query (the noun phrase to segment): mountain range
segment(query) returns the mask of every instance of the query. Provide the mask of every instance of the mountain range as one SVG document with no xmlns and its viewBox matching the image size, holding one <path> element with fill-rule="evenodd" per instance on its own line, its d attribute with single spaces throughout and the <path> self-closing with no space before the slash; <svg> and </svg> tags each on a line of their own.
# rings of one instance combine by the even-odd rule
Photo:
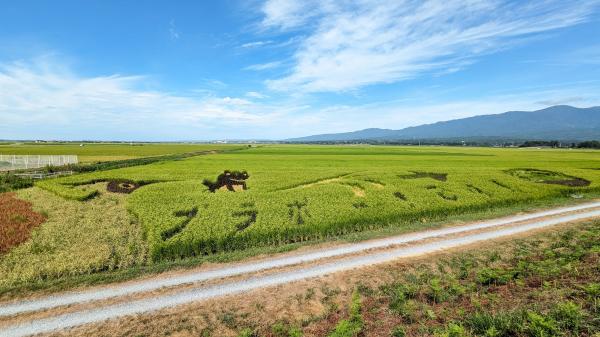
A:
<svg viewBox="0 0 600 337">
<path fill-rule="evenodd" d="M 350 132 L 314 135 L 305 137 L 286 139 L 290 142 L 341 142 L 364 141 L 399 141 L 422 140 L 457 140 L 497 139 L 510 140 L 549 140 L 572 141 L 596 140 L 600 139 L 600 107 L 579 108 L 565 105 L 558 105 L 535 111 L 513 111 L 497 114 L 483 115 L 410 127 L 398 130 L 373 128 Z"/>
</svg>

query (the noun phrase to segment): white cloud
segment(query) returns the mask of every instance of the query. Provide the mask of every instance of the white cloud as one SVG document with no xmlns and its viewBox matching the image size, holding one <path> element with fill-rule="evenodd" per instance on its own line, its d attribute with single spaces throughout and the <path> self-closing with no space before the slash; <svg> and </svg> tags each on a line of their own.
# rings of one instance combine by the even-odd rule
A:
<svg viewBox="0 0 600 337">
<path fill-rule="evenodd" d="M 307 0 L 303 1 L 287 0 L 276 0 L 278 1 L 269 0 L 264 3 L 262 10 L 265 15 L 262 25 L 269 27 L 277 27 L 287 29 L 296 27 L 306 22 L 310 18 L 318 14 L 320 8 L 318 0 Z M 323 0 L 324 5 L 328 0 Z"/>
<path fill-rule="evenodd" d="M 408 99 L 384 101 L 369 104 L 355 105 L 334 105 L 310 109 L 294 122 L 294 136 L 302 136 L 310 134 L 331 133 L 353 131 L 368 128 L 379 128 L 398 129 L 430 123 L 487 114 L 494 114 L 517 110 L 530 111 L 542 109 L 555 104 L 571 104 L 579 107 L 600 106 L 600 98 L 597 94 L 600 82 L 586 84 L 567 83 L 563 86 L 554 88 L 535 88 L 531 89 L 515 88 L 513 92 L 491 94 L 475 98 L 439 100 L 429 99 L 419 96 Z M 553 101 L 548 101 L 547 97 L 552 97 Z"/>
<path fill-rule="evenodd" d="M 116 128 L 129 127 L 150 133 L 154 130 L 172 127 L 179 128 L 186 127 L 201 130 L 205 128 L 257 125 L 267 122 L 277 114 L 269 107 L 260 105 L 244 98 L 229 97 L 177 95 L 172 93 L 141 88 L 148 78 L 141 76 L 125 76 L 119 75 L 88 77 L 79 76 L 57 62 L 45 59 L 39 59 L 32 62 L 16 62 L 0 65 L 0 133 L 6 134 L 18 128 L 31 127 L 49 128 L 55 127 L 69 132 L 81 128 L 103 130 L 108 134 Z"/>
<path fill-rule="evenodd" d="M 88 77 L 80 76 L 58 62 L 41 59 L 36 61 L 0 64 L 0 138 L 19 139 L 27 138 L 60 139 L 188 140 L 238 138 L 280 139 L 319 133 L 350 131 L 370 127 L 398 128 L 449 119 L 521 109 L 534 110 L 556 103 L 575 103 L 579 106 L 600 105 L 600 99 L 597 94 L 600 90 L 598 81 L 562 83 L 558 86 L 515 88 L 510 92 L 494 93 L 472 99 L 447 99 L 448 94 L 441 88 L 432 88 L 425 93 L 417 93 L 403 99 L 351 106 L 345 105 L 331 105 L 306 97 L 287 97 L 283 100 L 268 97 L 257 91 L 246 92 L 243 97 L 216 96 L 212 94 L 179 94 L 142 88 L 151 78 L 143 76 L 129 76 L 117 75 Z"/>
<path fill-rule="evenodd" d="M 262 46 L 267 45 L 272 43 L 273 41 L 268 40 L 266 41 L 257 41 L 245 43 L 240 46 L 243 48 L 253 48 Z"/>
<path fill-rule="evenodd" d="M 282 64 L 282 62 L 276 61 L 275 62 L 271 62 L 259 64 L 255 64 L 248 66 L 244 68 L 245 70 L 260 71 L 272 69 L 280 67 Z"/>
<path fill-rule="evenodd" d="M 571 26 L 586 21 L 597 5 L 598 0 L 567 1 L 551 0 L 507 2 L 496 0 L 416 0 L 394 1 L 361 0 L 336 2 L 327 0 L 317 1 L 268 0 L 263 7 L 264 18 L 262 23 L 265 28 L 286 30 L 295 29 L 308 31 L 307 36 L 300 44 L 293 57 L 294 66 L 288 76 L 266 82 L 271 89 L 309 92 L 346 91 L 377 83 L 389 83 L 409 79 L 424 73 L 433 71 L 439 73 L 456 71 L 480 55 L 493 52 L 510 45 L 514 40 L 555 29 Z"/>
<path fill-rule="evenodd" d="M 178 31 L 176 26 L 174 20 L 171 20 L 169 24 L 169 31 L 170 37 L 172 40 L 176 40 L 180 39 L 180 32 Z"/>
<path fill-rule="evenodd" d="M 244 95 L 247 97 L 258 99 L 263 99 L 269 97 L 261 93 L 253 91 L 249 91 L 251 92 L 248 92 Z"/>
</svg>

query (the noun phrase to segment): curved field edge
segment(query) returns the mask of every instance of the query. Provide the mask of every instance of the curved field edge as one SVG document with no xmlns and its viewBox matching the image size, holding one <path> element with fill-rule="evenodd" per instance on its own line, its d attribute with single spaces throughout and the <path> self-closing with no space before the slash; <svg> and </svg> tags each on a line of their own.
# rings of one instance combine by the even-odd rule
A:
<svg viewBox="0 0 600 337">
<path fill-rule="evenodd" d="M 285 244 L 278 246 L 268 246 L 254 247 L 243 250 L 221 252 L 213 255 L 190 257 L 185 259 L 151 262 L 146 258 L 139 259 L 127 267 L 117 268 L 101 268 L 97 270 L 73 270 L 58 277 L 51 277 L 37 278 L 8 285 L 0 283 L 0 300 L 7 300 L 34 295 L 47 294 L 84 286 L 90 286 L 125 281 L 168 271 L 192 269 L 206 263 L 226 263 L 239 261 L 250 258 L 293 251 L 304 247 L 325 245 L 337 242 L 356 242 L 371 239 L 381 238 L 410 232 L 437 228 L 449 225 L 494 218 L 514 214 L 519 212 L 545 209 L 551 207 L 571 205 L 600 198 L 600 193 L 585 193 L 580 200 L 569 197 L 557 197 L 540 200 L 534 200 L 526 204 L 519 204 L 477 212 L 450 216 L 441 221 L 424 223 L 420 221 L 400 226 L 392 226 L 359 232 L 355 232 L 332 238 Z M 20 196 L 29 201 L 31 199 L 22 194 L 26 191 L 20 191 Z M 83 255 L 74 257 L 74 261 L 80 261 Z"/>
</svg>

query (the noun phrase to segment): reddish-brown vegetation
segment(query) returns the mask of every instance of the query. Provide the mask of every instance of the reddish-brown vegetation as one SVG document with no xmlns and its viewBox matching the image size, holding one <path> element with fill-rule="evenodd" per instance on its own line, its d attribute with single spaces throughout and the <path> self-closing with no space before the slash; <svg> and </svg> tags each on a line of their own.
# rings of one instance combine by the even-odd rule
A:
<svg viewBox="0 0 600 337">
<path fill-rule="evenodd" d="M 16 198 L 15 193 L 2 193 L 0 196 L 0 253 L 5 253 L 11 248 L 29 239 L 31 230 L 45 221 L 45 217 L 41 214 L 37 213 L 33 211 L 30 203 Z"/>
</svg>

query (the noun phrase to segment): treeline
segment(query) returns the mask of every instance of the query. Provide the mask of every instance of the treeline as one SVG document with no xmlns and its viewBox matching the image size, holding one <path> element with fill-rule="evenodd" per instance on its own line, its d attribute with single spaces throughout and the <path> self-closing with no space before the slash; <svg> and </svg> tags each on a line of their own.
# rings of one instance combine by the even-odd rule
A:
<svg viewBox="0 0 600 337">
<path fill-rule="evenodd" d="M 559 141 L 545 141 L 536 140 L 532 141 L 526 141 L 519 145 L 519 147 L 551 147 L 555 148 L 566 147 L 570 147 L 573 145 L 571 144 L 563 144 L 567 146 L 565 146 Z"/>
<path fill-rule="evenodd" d="M 587 148 L 600 149 L 600 141 L 593 140 L 595 141 L 585 141 L 578 144 L 577 145 L 578 148 Z"/>
<path fill-rule="evenodd" d="M 521 147 L 542 147 L 565 148 L 583 148 L 600 149 L 600 141 L 592 140 L 594 141 L 585 141 L 577 143 L 576 142 L 570 143 L 566 143 L 558 141 L 527 141 L 518 146 Z"/>
</svg>

